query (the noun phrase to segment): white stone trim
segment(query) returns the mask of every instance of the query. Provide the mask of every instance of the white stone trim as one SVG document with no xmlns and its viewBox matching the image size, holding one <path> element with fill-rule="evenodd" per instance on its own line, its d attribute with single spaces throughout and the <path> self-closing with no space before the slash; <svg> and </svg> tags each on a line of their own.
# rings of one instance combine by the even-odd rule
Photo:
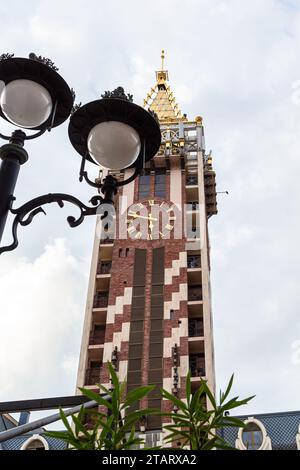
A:
<svg viewBox="0 0 300 470">
<path fill-rule="evenodd" d="M 49 445 L 48 443 L 44 437 L 38 434 L 35 434 L 32 436 L 23 443 L 20 449 L 21 450 L 27 450 L 27 448 L 32 442 L 37 440 L 41 442 L 45 448 L 45 450 L 51 450 L 49 449 Z"/>
<path fill-rule="evenodd" d="M 182 268 L 187 268 L 187 252 L 185 251 L 179 253 L 179 259 L 176 259 L 172 260 L 172 267 L 170 268 L 165 268 L 165 285 L 171 285 L 173 277 L 179 276 L 181 267 Z"/>
<path fill-rule="evenodd" d="M 132 287 L 126 287 L 124 290 L 124 295 L 116 297 L 115 305 L 112 305 L 108 306 L 107 311 L 107 317 L 106 324 L 113 324 L 115 320 L 115 315 L 121 315 L 123 314 L 123 310 L 125 305 L 131 305 L 132 301 Z"/>
<path fill-rule="evenodd" d="M 254 423 L 258 426 L 262 433 L 263 438 L 261 447 L 257 450 L 272 450 L 272 447 L 270 438 L 267 434 L 265 427 L 262 422 L 258 420 L 253 417 L 248 417 L 248 419 L 244 421 L 245 424 Z M 248 450 L 245 445 L 243 441 L 242 436 L 244 429 L 240 428 L 238 432 L 238 437 L 236 440 L 235 445 L 237 449 L 242 450 Z"/>
<path fill-rule="evenodd" d="M 173 300 L 164 302 L 164 319 L 170 319 L 170 311 L 173 310 L 179 310 L 180 308 L 180 302 L 185 301 L 187 301 L 188 291 L 187 287 L 187 283 L 185 283 L 179 285 L 179 292 L 173 292 L 172 295 L 172 299 Z"/>
<path fill-rule="evenodd" d="M 99 218 L 97 217 L 94 242 L 92 256 L 89 279 L 87 299 L 86 304 L 84 321 L 79 361 L 77 375 L 76 394 L 81 394 L 81 392 L 77 389 L 84 386 L 85 374 L 88 362 L 88 352 L 90 331 L 92 323 L 92 313 L 93 309 L 94 295 L 97 272 L 97 268 L 99 256 L 99 251 L 100 239 L 97 233 L 97 226 Z"/>
<path fill-rule="evenodd" d="M 299 424 L 298 432 L 296 436 L 297 451 L 298 450 L 300 450 L 300 426 Z"/>
</svg>

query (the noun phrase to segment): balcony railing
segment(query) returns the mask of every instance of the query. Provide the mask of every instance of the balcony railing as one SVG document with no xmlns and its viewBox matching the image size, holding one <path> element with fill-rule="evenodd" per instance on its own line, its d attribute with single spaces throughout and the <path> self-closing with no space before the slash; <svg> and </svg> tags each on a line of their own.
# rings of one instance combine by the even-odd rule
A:
<svg viewBox="0 0 300 470">
<path fill-rule="evenodd" d="M 192 337 L 200 337 L 204 336 L 203 322 L 202 320 L 194 319 L 190 319 L 189 322 L 188 326 L 189 330 L 189 336 Z"/>
<path fill-rule="evenodd" d="M 104 308 L 108 306 L 108 292 L 97 292 L 94 297 L 94 301 L 93 306 L 95 308 Z"/>
<path fill-rule="evenodd" d="M 101 367 L 96 367 L 98 368 L 93 367 L 86 370 L 85 383 L 85 385 L 94 385 L 98 383 L 100 383 L 100 377 Z"/>
<path fill-rule="evenodd" d="M 112 238 L 104 238 L 106 239 L 101 239 L 100 242 L 100 244 L 112 244 L 114 243 L 114 239 Z"/>
<path fill-rule="evenodd" d="M 90 333 L 90 337 L 89 342 L 90 345 L 96 345 L 103 344 L 105 341 L 105 327 L 102 328 L 104 329 L 99 330 L 95 330 Z"/>
<path fill-rule="evenodd" d="M 191 373 L 191 377 L 204 377 L 206 372 L 205 371 L 205 363 L 204 358 L 200 358 L 197 356 L 190 356 L 190 360 L 189 364 Z"/>
<path fill-rule="evenodd" d="M 200 236 L 200 231 L 199 227 L 193 226 L 190 229 L 188 226 L 187 233 L 187 238 L 193 238 L 193 239 L 201 237 Z"/>
<path fill-rule="evenodd" d="M 111 261 L 103 261 L 98 263 L 97 274 L 110 274 L 112 263 Z"/>
<path fill-rule="evenodd" d="M 189 186 L 197 185 L 198 183 L 198 177 L 196 176 L 187 176 L 186 181 L 186 185 Z"/>
<path fill-rule="evenodd" d="M 188 206 L 188 210 L 196 211 L 198 209 L 199 203 L 198 201 L 189 201 L 187 202 Z"/>
<path fill-rule="evenodd" d="M 201 268 L 201 256 L 188 256 L 187 259 L 187 266 L 190 270 L 191 269 Z"/>
<path fill-rule="evenodd" d="M 193 287 L 189 287 L 188 290 L 188 300 L 191 301 L 202 301 L 202 287 L 200 286 L 197 286 Z"/>
</svg>

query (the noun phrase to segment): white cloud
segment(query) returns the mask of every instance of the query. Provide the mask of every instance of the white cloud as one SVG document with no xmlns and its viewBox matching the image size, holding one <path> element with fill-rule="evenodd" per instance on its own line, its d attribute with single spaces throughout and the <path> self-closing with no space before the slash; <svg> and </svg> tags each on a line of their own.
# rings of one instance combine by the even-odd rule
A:
<svg viewBox="0 0 300 470">
<path fill-rule="evenodd" d="M 299 215 L 300 200 L 299 183 L 300 106 L 292 101 L 293 83 L 299 79 L 300 15 L 299 2 L 272 0 L 245 2 L 238 0 L 177 0 L 153 1 L 149 7 L 138 0 L 101 2 L 32 0 L 22 3 L 11 0 L 9 9 L 0 6 L 2 22 L 0 37 L 3 51 L 15 51 L 18 56 L 33 51 L 50 57 L 60 68 L 61 73 L 77 91 L 77 101 L 96 99 L 103 91 L 121 85 L 141 103 L 155 80 L 154 72 L 160 65 L 160 50 L 165 49 L 171 88 L 177 91 L 178 106 L 191 117 L 203 115 L 208 149 L 213 148 L 218 190 L 229 190 L 230 196 L 219 196 L 219 215 L 210 220 L 212 255 L 212 290 L 218 384 L 225 384 L 232 371 L 236 371 L 236 389 L 240 395 L 258 394 L 250 409 L 268 412 L 300 407 L 297 394 L 300 384 L 298 369 L 291 361 L 292 345 L 300 336 L 298 279 L 300 275 L 299 243 L 300 229 Z M 55 207 L 47 209 L 48 217 L 38 217 L 31 226 L 22 228 L 17 253 L 0 256 L 1 330 L 5 332 L 0 360 L 3 399 L 64 393 L 63 387 L 72 388 L 76 377 L 73 358 L 79 353 L 79 339 L 84 307 L 87 266 L 92 244 L 94 221 L 86 221 L 79 229 L 71 230 L 65 224 L 66 213 Z M 79 161 L 67 140 L 67 130 L 65 126 L 27 145 L 30 152 L 30 162 L 22 167 L 16 193 L 17 205 L 35 195 L 52 191 L 71 192 L 87 202 L 92 194 L 91 189 L 77 183 Z M 68 237 L 68 245 L 53 244 L 52 239 Z M 49 247 L 43 252 L 43 244 L 48 241 Z M 85 260 L 83 273 L 81 259 Z"/>
<path fill-rule="evenodd" d="M 0 350 L 0 400 L 23 399 L 30 397 L 48 396 L 59 388 L 63 396 L 65 391 L 71 394 L 75 391 L 75 364 L 78 360 L 79 344 L 83 314 L 86 280 L 82 274 L 83 264 L 69 252 L 66 241 L 59 238 L 46 246 L 44 252 L 32 261 L 12 254 L 12 258 L 1 258 L 0 271 L 0 328 L 2 335 Z"/>
</svg>

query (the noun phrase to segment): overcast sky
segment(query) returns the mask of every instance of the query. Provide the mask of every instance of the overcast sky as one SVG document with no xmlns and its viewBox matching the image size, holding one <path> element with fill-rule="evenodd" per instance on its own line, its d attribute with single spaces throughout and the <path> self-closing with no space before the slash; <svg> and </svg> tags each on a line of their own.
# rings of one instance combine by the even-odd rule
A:
<svg viewBox="0 0 300 470">
<path fill-rule="evenodd" d="M 0 4 L 0 43 L 2 52 L 13 52 L 18 56 L 25 56 L 32 51 L 52 59 L 59 68 L 62 75 L 77 92 L 77 101 L 87 102 L 120 85 L 133 94 L 136 102 L 140 104 L 155 81 L 155 72 L 160 66 L 160 50 L 165 49 L 171 87 L 182 110 L 192 119 L 198 114 L 204 117 L 207 151 L 212 149 L 219 191 L 229 190 L 230 196 L 218 196 L 219 214 L 209 221 L 212 262 L 212 288 L 217 386 L 224 388 L 231 374 L 235 373 L 235 390 L 240 396 L 257 395 L 252 403 L 240 411 L 244 414 L 300 409 L 300 290 L 299 219 L 300 197 L 299 181 L 300 159 L 300 84 L 300 3 L 296 0 L 225 0 L 103 1 L 11 0 Z M 64 219 L 73 212 L 72 207 L 61 209 L 54 205 L 47 210 L 47 217 L 39 214 L 31 225 L 20 229 L 20 245 L 16 251 L 2 255 L 0 261 L 0 401 L 74 394 L 95 220 L 87 220 L 78 228 L 71 230 Z M 17 205 L 40 194 L 57 191 L 71 193 L 87 202 L 94 193 L 91 187 L 77 181 L 80 159 L 68 142 L 66 124 L 26 146 L 30 156 L 29 162 L 22 167 L 16 191 Z"/>
</svg>

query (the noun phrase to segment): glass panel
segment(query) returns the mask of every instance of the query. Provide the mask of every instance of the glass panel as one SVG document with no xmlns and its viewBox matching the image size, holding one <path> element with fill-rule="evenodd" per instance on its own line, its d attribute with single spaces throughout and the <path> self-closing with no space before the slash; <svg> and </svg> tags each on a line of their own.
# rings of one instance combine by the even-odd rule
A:
<svg viewBox="0 0 300 470">
<path fill-rule="evenodd" d="M 244 444 L 248 450 L 258 450 L 261 446 L 263 441 L 263 437 L 262 432 L 258 425 L 257 424 L 252 422 L 253 423 L 248 423 L 242 434 L 242 439 Z"/>
<path fill-rule="evenodd" d="M 152 288 L 152 294 L 155 295 L 159 295 L 161 294 L 162 296 L 164 287 L 163 285 L 153 285 Z"/>
<path fill-rule="evenodd" d="M 143 175 L 139 177 L 139 199 L 142 199 L 148 197 L 150 194 L 150 188 L 151 176 L 149 175 Z"/>
<path fill-rule="evenodd" d="M 149 365 L 151 369 L 161 369 L 162 367 L 162 358 L 156 357 L 152 358 L 149 358 Z"/>
<path fill-rule="evenodd" d="M 165 174 L 156 174 L 155 177 L 155 196 L 158 197 L 164 198 L 166 195 L 166 178 Z"/>
<path fill-rule="evenodd" d="M 143 331 L 144 326 L 144 322 L 142 321 L 135 321 L 131 323 L 131 332 L 138 332 Z"/>
<path fill-rule="evenodd" d="M 162 329 L 162 320 L 152 320 L 151 323 L 151 331 L 163 330 Z"/>
<path fill-rule="evenodd" d="M 132 358 L 138 358 L 142 357 L 142 344 L 139 344 L 135 345 L 130 345 L 129 348 L 129 359 Z"/>
</svg>

